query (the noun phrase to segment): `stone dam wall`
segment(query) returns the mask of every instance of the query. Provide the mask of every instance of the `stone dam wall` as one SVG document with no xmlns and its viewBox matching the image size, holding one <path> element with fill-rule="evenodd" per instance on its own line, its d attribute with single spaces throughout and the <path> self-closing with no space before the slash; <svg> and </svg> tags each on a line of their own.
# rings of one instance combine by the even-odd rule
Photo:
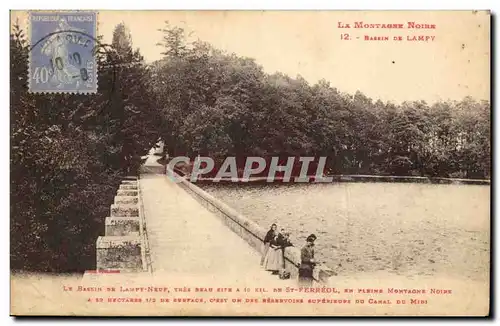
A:
<svg viewBox="0 0 500 326">
<path fill-rule="evenodd" d="M 389 176 L 367 175 L 329 175 L 324 178 L 331 178 L 331 183 L 350 182 L 361 182 L 366 183 L 370 182 L 387 183 L 411 183 L 434 184 L 470 185 L 490 185 L 492 180 L 484 179 L 462 179 L 452 178 L 430 177 L 406 176 Z M 197 178 L 197 183 L 210 183 L 216 180 L 217 182 L 224 183 L 260 183 L 264 184 L 268 183 L 267 177 L 251 177 L 247 179 L 239 178 L 234 180 L 228 177 L 220 178 L 222 179 L 209 178 L 201 176 Z M 273 182 L 283 182 L 284 178 L 280 176 L 273 177 Z M 291 177 L 288 182 L 302 182 L 295 177 Z M 309 180 L 314 180 L 315 176 L 308 176 Z M 182 171 L 176 170 L 182 174 Z"/>
<path fill-rule="evenodd" d="M 91 272 L 152 272 L 149 256 L 149 245 L 147 237 L 147 228 L 142 206 L 142 195 L 140 189 L 140 180 L 136 177 L 126 177 L 122 181 L 110 209 L 110 214 L 105 220 L 105 234 L 98 237 L 96 244 L 96 271 L 89 271 L 85 274 Z M 219 218 L 227 226 L 229 230 L 235 233 L 247 242 L 252 248 L 260 253 L 264 251 L 263 239 L 268 231 L 179 175 L 175 174 L 181 182 L 176 185 L 182 188 L 206 208 Z M 290 272 L 292 278 L 298 277 L 298 268 L 300 264 L 300 249 L 296 247 L 287 247 L 284 252 L 286 270 Z M 329 279 L 334 273 L 328 266 L 318 265 L 314 271 L 315 281 L 321 284 L 327 284 Z M 152 173 L 163 174 L 165 178 L 169 178 L 165 173 L 165 167 L 162 172 L 158 171 L 145 171 L 145 173 Z"/>
<path fill-rule="evenodd" d="M 254 249 L 262 254 L 264 250 L 264 245 L 263 241 L 267 230 L 263 228 L 256 223 L 250 220 L 227 205 L 209 194 L 173 171 L 169 170 L 169 173 L 173 173 L 177 179 L 182 181 L 177 184 L 189 193 L 200 203 L 210 211 L 220 218 L 227 227 L 243 239 Z M 290 272 L 292 278 L 298 277 L 298 268 L 300 264 L 300 249 L 296 247 L 287 247 L 284 254 L 285 258 L 285 269 Z M 328 278 L 334 274 L 333 270 L 324 265 L 318 265 L 314 270 L 314 275 L 315 281 L 321 284 L 328 284 Z"/>
</svg>

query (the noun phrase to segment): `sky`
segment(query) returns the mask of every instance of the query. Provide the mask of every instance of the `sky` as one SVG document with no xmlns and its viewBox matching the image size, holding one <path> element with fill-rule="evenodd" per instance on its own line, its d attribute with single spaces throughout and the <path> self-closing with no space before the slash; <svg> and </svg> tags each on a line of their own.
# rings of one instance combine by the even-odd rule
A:
<svg viewBox="0 0 500 326">
<path fill-rule="evenodd" d="M 440 100 L 459 100 L 466 96 L 471 96 L 477 99 L 490 99 L 490 21 L 488 12 L 454 11 L 450 12 L 440 11 L 417 12 L 385 11 L 100 11 L 98 17 L 98 34 L 103 35 L 105 42 L 111 43 L 112 33 L 116 25 L 122 22 L 128 26 L 132 36 L 133 46 L 139 48 L 148 63 L 161 58 L 162 48 L 156 45 L 163 38 L 158 29 L 163 27 L 166 20 L 193 33 L 194 37 L 210 43 L 217 48 L 243 56 L 254 58 L 268 73 L 279 71 L 294 77 L 299 74 L 312 84 L 324 78 L 339 90 L 354 94 L 358 89 L 370 98 L 399 103 L 406 100 L 424 100 L 430 103 Z M 371 29 L 339 28 L 339 23 L 352 25 L 360 21 L 367 23 L 406 24 L 411 21 L 436 25 L 436 29 Z M 29 26 L 26 12 L 14 11 L 10 13 L 12 22 L 19 18 L 22 26 Z M 420 36 L 435 36 L 433 41 L 408 41 L 406 37 Z M 388 36 L 391 41 L 364 41 L 365 36 Z M 341 40 L 341 34 L 349 34 L 350 40 Z M 401 36 L 404 41 L 392 41 L 394 36 Z"/>
</svg>

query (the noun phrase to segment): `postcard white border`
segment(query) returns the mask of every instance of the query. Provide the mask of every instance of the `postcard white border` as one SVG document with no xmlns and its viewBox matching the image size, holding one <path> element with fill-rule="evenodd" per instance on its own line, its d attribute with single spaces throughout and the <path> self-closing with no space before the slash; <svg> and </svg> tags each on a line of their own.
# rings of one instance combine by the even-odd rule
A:
<svg viewBox="0 0 500 326">
<path fill-rule="evenodd" d="M 163 1 L 157 0 L 144 2 L 127 0 L 117 1 L 89 0 L 79 3 L 82 7 L 74 8 L 75 3 L 61 0 L 41 1 L 32 0 L 26 1 L 13 0 L 1 2 L 2 12 L 1 18 L 3 27 L 9 25 L 10 15 L 7 9 L 102 9 L 115 10 L 134 9 L 138 10 L 183 9 L 273 9 L 312 10 L 316 9 L 345 10 L 443 10 L 491 9 L 495 16 L 500 10 L 500 0 L 461 0 L 447 1 L 425 0 L 354 0 L 341 2 L 313 0 L 266 0 L 214 0 L 210 1 L 196 0 L 177 0 Z M 2 239 L 9 239 L 9 205 L 10 197 L 9 180 L 10 176 L 9 117 L 9 73 L 3 73 L 1 77 L 1 86 L 0 91 L 2 103 L 0 114 L 1 128 L 3 135 L 0 139 L 0 144 L 3 155 L 0 161 L 1 181 L 1 195 L 3 214 Z M 9 247 L 8 240 L 4 240 L 1 252 L 2 267 L 0 271 L 4 285 L 1 294 L 2 311 L 0 319 L 2 325 L 11 325 L 16 322 L 12 317 L 8 317 L 10 308 L 9 277 Z M 34 325 L 38 323 L 65 325 L 69 325 L 75 322 L 85 323 L 91 320 L 36 320 L 23 321 L 23 325 Z M 6 40 L 0 44 L 1 48 L 0 55 L 5 72 L 9 71 L 9 44 Z M 145 320 L 106 320 L 90 321 L 96 325 L 104 325 L 110 322 L 131 325 L 143 325 Z M 308 320 L 293 321 L 289 320 L 254 320 L 263 326 L 278 323 L 309 324 Z M 362 319 L 357 321 L 341 320 L 322 321 L 327 322 L 356 324 L 366 321 Z M 416 322 L 428 325 L 438 323 L 443 321 L 424 319 Z M 494 126 L 498 131 L 500 118 L 495 113 Z M 170 320 L 168 325 L 176 325 L 188 320 Z M 494 43 L 498 42 L 497 20 L 495 24 Z M 500 198 L 497 191 L 491 200 L 498 203 Z M 498 153 L 499 147 L 497 138 L 494 144 L 494 151 Z M 387 323 L 386 319 L 370 320 L 370 322 Z M 492 92 L 497 95 L 499 86 L 495 83 Z M 497 222 L 492 234 L 497 234 L 499 222 Z M 477 323 L 483 321 L 479 319 L 465 321 Z M 167 320 L 155 319 L 148 322 L 154 321 L 163 323 Z M 395 324 L 404 324 L 407 320 L 399 320 Z M 494 253 L 498 264 L 498 249 Z M 496 76 L 498 72 L 498 65 L 494 65 Z M 500 163 L 496 162 L 494 167 L 497 171 Z M 494 173 L 494 183 L 497 179 L 497 173 Z M 201 323 L 207 323 L 210 321 L 197 321 Z M 498 300 L 495 301 L 498 309 Z"/>
</svg>

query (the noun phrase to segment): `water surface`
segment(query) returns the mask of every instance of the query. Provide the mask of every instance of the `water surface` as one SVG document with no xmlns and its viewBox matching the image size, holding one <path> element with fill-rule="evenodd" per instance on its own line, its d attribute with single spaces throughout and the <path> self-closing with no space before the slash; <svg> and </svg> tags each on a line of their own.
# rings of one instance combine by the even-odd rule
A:
<svg viewBox="0 0 500 326">
<path fill-rule="evenodd" d="M 389 183 L 339 183 L 335 184 L 244 185 L 224 184 L 199 185 L 205 190 L 265 228 L 274 222 L 290 231 L 295 246 L 302 246 L 308 234 L 313 233 L 317 235 L 317 258 L 336 270 L 341 275 L 381 271 L 385 271 L 407 276 L 445 274 L 477 280 L 487 280 L 489 275 L 490 217 L 490 187 L 474 185 L 441 185 Z"/>
</svg>

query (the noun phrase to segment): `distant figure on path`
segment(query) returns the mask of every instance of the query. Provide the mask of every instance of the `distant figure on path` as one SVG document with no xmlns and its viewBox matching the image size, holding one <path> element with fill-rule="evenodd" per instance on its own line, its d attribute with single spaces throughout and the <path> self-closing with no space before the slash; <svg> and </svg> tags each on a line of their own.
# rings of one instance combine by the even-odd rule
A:
<svg viewBox="0 0 500 326">
<path fill-rule="evenodd" d="M 311 287 L 313 283 L 313 270 L 315 266 L 314 253 L 314 242 L 317 238 L 313 233 L 307 237 L 306 241 L 306 245 L 301 249 L 301 263 L 299 269 L 299 286 L 306 287 Z"/>
<path fill-rule="evenodd" d="M 278 274 L 283 265 L 282 251 L 277 241 L 278 237 L 277 235 L 269 242 L 269 248 L 266 255 L 264 259 L 264 266 L 265 270 L 270 271 L 274 274 Z"/>
<path fill-rule="evenodd" d="M 269 250 L 271 240 L 275 238 L 276 234 L 277 225 L 273 223 L 271 226 L 270 230 L 267 233 L 264 239 L 264 244 L 265 246 L 263 254 L 261 260 L 261 267 L 264 263 L 264 260 Z"/>
</svg>

